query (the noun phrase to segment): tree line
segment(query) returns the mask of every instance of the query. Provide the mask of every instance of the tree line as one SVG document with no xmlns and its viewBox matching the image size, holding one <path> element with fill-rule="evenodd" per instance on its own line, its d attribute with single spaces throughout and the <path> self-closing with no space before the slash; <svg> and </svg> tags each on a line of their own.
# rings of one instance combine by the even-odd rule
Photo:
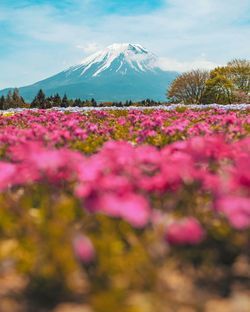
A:
<svg viewBox="0 0 250 312">
<path fill-rule="evenodd" d="M 14 91 L 9 91 L 6 97 L 2 96 L 0 99 L 0 110 L 6 110 L 10 108 L 31 108 L 48 109 L 54 107 L 70 107 L 70 106 L 74 107 L 79 106 L 79 107 L 88 106 L 97 106 L 97 102 L 94 99 L 83 101 L 79 99 L 72 100 L 67 98 L 66 93 L 62 98 L 58 93 L 52 96 L 46 97 L 45 93 L 40 89 L 30 104 L 26 103 L 23 98 L 19 93 L 19 89 L 14 89 Z"/>
<path fill-rule="evenodd" d="M 208 104 L 215 103 L 220 104 L 243 103 L 250 103 L 250 61 L 245 59 L 234 59 L 225 66 L 218 67 L 210 71 L 200 70 L 193 70 L 182 74 L 173 81 L 167 92 L 167 97 L 169 101 L 173 103 L 194 104 Z"/>
<path fill-rule="evenodd" d="M 250 61 L 245 59 L 234 59 L 225 66 L 218 67 L 210 71 L 200 70 L 194 70 L 183 73 L 174 80 L 167 92 L 167 97 L 168 103 L 197 104 L 206 104 L 215 103 L 220 104 L 243 103 L 250 103 Z M 66 94 L 62 97 L 58 94 L 51 96 L 46 96 L 43 90 L 39 90 L 37 94 L 31 103 L 27 104 L 19 93 L 19 89 L 15 89 L 4 96 L 0 96 L 0 110 L 6 110 L 10 108 L 31 108 L 48 109 L 54 107 L 94 107 L 113 106 L 118 107 L 141 106 L 157 106 L 163 103 L 148 99 L 137 102 L 128 101 L 124 102 L 108 102 L 98 103 L 93 99 L 89 100 L 73 99 L 69 99 Z"/>
<path fill-rule="evenodd" d="M 157 106 L 162 103 L 152 100 L 148 99 L 138 102 L 127 101 L 125 102 L 109 102 L 97 103 L 95 99 L 88 100 L 74 99 L 68 99 L 66 93 L 62 98 L 58 93 L 53 96 L 46 97 L 45 93 L 40 89 L 37 94 L 33 100 L 30 104 L 25 103 L 24 99 L 19 93 L 19 89 L 14 89 L 14 91 L 9 91 L 6 97 L 2 96 L 0 99 L 0 110 L 6 110 L 12 108 L 28 108 L 49 109 L 53 107 L 59 107 L 63 108 L 70 107 L 102 107 L 111 106 L 118 107 L 141 106 Z"/>
<path fill-rule="evenodd" d="M 0 109 L 3 110 L 11 108 L 14 108 L 25 107 L 26 105 L 24 100 L 23 97 L 20 96 L 19 91 L 18 89 L 14 89 L 14 91 L 13 92 L 9 91 L 7 96 L 6 97 L 2 96 L 0 98 Z"/>
</svg>

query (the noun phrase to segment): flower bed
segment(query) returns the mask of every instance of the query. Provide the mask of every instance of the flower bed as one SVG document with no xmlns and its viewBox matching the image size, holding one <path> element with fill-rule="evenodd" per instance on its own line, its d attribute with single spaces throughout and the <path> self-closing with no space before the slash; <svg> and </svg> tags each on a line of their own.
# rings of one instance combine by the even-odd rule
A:
<svg viewBox="0 0 250 312">
<path fill-rule="evenodd" d="M 205 303 L 215 296 L 230 296 L 236 284 L 246 290 L 249 277 L 241 267 L 249 265 L 250 187 L 250 119 L 249 110 L 236 111 L 212 110 L 189 110 L 180 108 L 174 111 L 155 110 L 133 111 L 94 111 L 79 113 L 66 113 L 54 111 L 26 111 L 7 116 L 0 116 L 0 232 L 0 258 L 2 275 L 12 272 L 24 282 L 19 293 L 24 311 L 29 306 L 51 310 L 61 301 L 78 302 L 97 312 L 130 311 L 174 311 L 179 308 L 205 309 Z M 176 294 L 172 288 L 176 281 L 171 282 L 181 271 L 190 283 L 188 287 L 181 285 Z"/>
</svg>

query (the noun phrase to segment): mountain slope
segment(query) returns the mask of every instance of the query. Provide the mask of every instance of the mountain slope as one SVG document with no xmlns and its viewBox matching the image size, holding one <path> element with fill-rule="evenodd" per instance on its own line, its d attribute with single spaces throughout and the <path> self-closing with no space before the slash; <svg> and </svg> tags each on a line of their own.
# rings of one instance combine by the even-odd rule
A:
<svg viewBox="0 0 250 312">
<path fill-rule="evenodd" d="M 29 86 L 20 88 L 20 93 L 27 101 L 31 101 L 39 89 L 43 89 L 47 95 L 58 93 L 62 96 L 65 92 L 69 98 L 74 98 L 88 99 L 93 97 L 98 101 L 109 101 L 142 100 L 148 98 L 161 101 L 165 99 L 166 90 L 170 83 L 178 74 L 174 72 L 161 70 L 157 65 L 157 57 L 152 53 L 141 46 L 136 44 L 113 44 L 105 49 L 94 54 L 84 59 L 81 63 L 53 76 Z M 4 89 L 1 93 L 6 94 L 9 89 Z"/>
</svg>

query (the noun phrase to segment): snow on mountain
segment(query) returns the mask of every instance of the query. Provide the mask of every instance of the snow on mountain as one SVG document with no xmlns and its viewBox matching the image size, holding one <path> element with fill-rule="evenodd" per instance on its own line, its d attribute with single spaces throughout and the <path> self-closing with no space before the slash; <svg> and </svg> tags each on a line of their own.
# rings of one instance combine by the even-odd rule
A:
<svg viewBox="0 0 250 312">
<path fill-rule="evenodd" d="M 128 100 L 137 101 L 148 98 L 161 101 L 165 100 L 166 89 L 177 75 L 177 73 L 172 71 L 164 71 L 156 65 L 160 63 L 158 57 L 139 44 L 121 43 L 116 43 L 83 59 L 81 63 L 71 67 L 55 75 L 29 86 L 20 88 L 20 93 L 27 101 L 31 101 L 39 89 L 43 89 L 47 95 L 58 93 L 62 96 L 66 93 L 69 98 L 76 98 L 87 99 L 94 98 L 98 101 L 124 101 Z M 9 89 L 1 91 L 0 94 L 6 94 Z"/>
<path fill-rule="evenodd" d="M 111 70 L 125 75 L 127 72 L 128 66 L 132 69 L 139 72 L 152 71 L 155 69 L 155 65 L 157 58 L 156 56 L 138 44 L 131 44 L 127 43 L 117 44 L 117 43 L 109 46 L 105 49 L 101 51 L 97 52 L 90 56 L 83 59 L 80 65 L 73 66 L 70 70 L 75 71 L 81 70 L 81 75 L 83 75 L 94 66 L 96 66 L 96 70 L 92 74 L 93 78 L 99 75 L 103 72 L 109 69 L 112 65 L 116 66 Z"/>
</svg>

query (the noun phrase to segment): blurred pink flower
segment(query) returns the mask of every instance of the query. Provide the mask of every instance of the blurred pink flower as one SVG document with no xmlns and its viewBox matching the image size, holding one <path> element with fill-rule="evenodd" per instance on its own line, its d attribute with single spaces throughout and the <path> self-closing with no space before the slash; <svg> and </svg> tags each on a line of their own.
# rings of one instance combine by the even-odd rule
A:
<svg viewBox="0 0 250 312">
<path fill-rule="evenodd" d="M 200 224 L 195 218 L 191 217 L 172 222 L 169 226 L 168 226 L 166 234 L 166 240 L 169 244 L 174 245 L 194 245 L 198 244 L 203 240 L 204 236 L 204 231 Z"/>
<path fill-rule="evenodd" d="M 137 228 L 141 228 L 145 226 L 149 221 L 151 210 L 147 201 L 143 196 L 137 194 L 131 193 L 126 193 L 121 196 L 115 193 L 106 193 L 95 197 L 91 197 L 85 201 L 86 208 L 90 211 L 98 212 L 106 214 L 113 217 L 119 217 L 123 219 L 129 223 L 133 226 Z"/>
<path fill-rule="evenodd" d="M 16 166 L 12 164 L 5 162 L 0 162 L 0 190 L 6 189 L 7 188 L 12 185 L 12 184 L 15 180 L 16 170 Z"/>
<path fill-rule="evenodd" d="M 73 247 L 76 257 L 81 261 L 86 264 L 88 264 L 94 260 L 95 256 L 95 251 L 92 243 L 89 238 L 83 235 L 79 235 L 75 237 L 73 241 Z"/>
<path fill-rule="evenodd" d="M 250 198 L 234 195 L 229 195 L 217 200 L 216 205 L 217 210 L 224 213 L 233 227 L 239 230 L 243 230 L 249 227 L 250 225 Z"/>
<path fill-rule="evenodd" d="M 150 214 L 151 213 L 149 205 L 147 201 L 143 196 L 131 193 L 131 194 L 125 196 L 121 203 L 120 204 L 120 211 L 121 217 L 122 217 L 135 227 L 139 228 L 143 227 L 149 222 Z"/>
</svg>

